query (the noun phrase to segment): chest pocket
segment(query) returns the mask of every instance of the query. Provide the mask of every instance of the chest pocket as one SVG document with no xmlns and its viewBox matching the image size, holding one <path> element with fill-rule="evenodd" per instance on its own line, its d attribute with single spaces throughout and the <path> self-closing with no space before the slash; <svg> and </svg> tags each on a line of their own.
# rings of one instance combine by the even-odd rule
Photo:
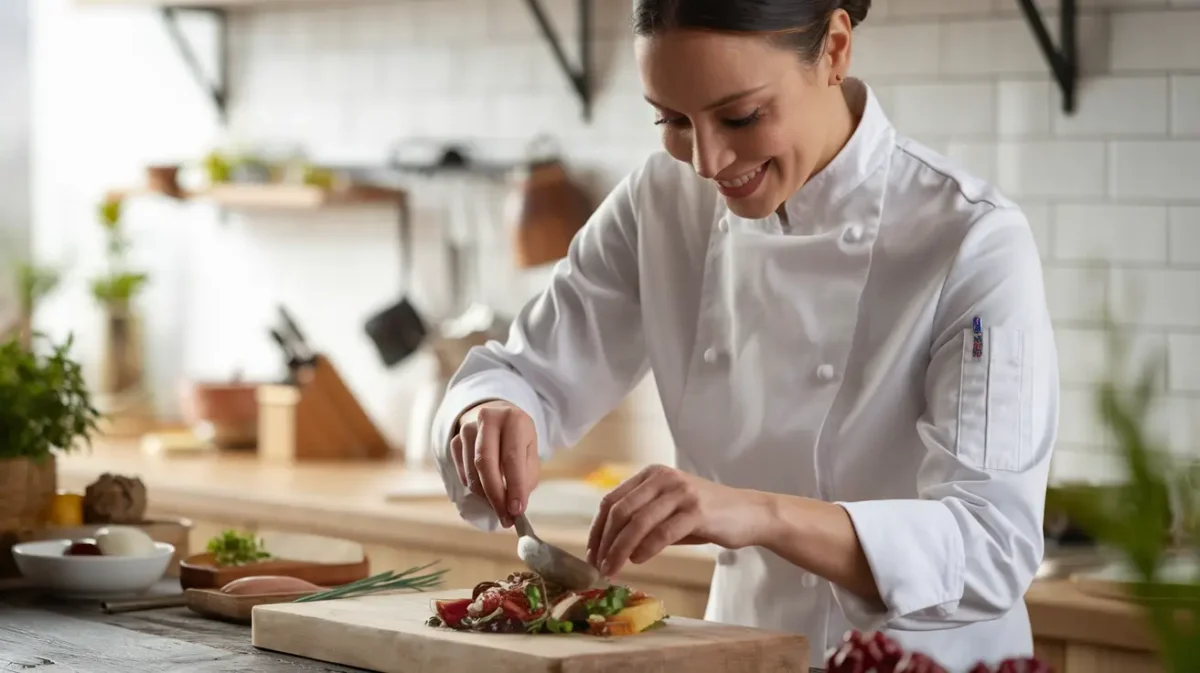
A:
<svg viewBox="0 0 1200 673">
<path fill-rule="evenodd" d="M 1028 335 L 1023 330 L 1000 327 L 990 327 L 978 334 L 970 329 L 964 329 L 956 449 L 959 457 L 973 466 L 991 470 L 1020 471 L 1028 465 L 1032 452 L 1032 357 Z"/>
</svg>

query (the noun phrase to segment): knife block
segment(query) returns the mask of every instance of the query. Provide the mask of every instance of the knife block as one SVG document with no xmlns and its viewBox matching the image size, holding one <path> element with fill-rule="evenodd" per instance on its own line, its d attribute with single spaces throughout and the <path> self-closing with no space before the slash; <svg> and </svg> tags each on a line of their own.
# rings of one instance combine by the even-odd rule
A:
<svg viewBox="0 0 1200 673">
<path fill-rule="evenodd" d="M 347 386 L 331 362 L 324 355 L 315 355 L 312 364 L 297 369 L 295 385 L 261 385 L 255 393 L 259 406 L 258 433 L 258 460 L 270 462 L 383 460 L 391 457 L 390 445 Z"/>
</svg>

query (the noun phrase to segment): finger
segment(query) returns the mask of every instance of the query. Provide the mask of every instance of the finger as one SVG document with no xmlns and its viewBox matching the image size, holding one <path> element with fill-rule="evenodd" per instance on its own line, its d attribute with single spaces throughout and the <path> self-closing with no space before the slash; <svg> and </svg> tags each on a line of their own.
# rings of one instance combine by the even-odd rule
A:
<svg viewBox="0 0 1200 673">
<path fill-rule="evenodd" d="M 605 576 L 612 577 L 622 568 L 630 556 L 643 542 L 648 536 L 653 535 L 662 524 L 674 515 L 679 508 L 680 500 L 675 494 L 667 493 L 651 499 L 632 516 L 616 535 L 603 559 L 601 571 Z M 636 491 L 630 498 L 637 495 Z"/>
<path fill-rule="evenodd" d="M 601 502 L 596 516 L 593 520 L 589 533 L 589 537 L 587 549 L 587 561 L 594 566 L 598 566 L 599 560 L 603 557 L 598 554 L 604 530 L 606 526 L 610 508 L 627 493 L 647 479 L 651 473 L 648 468 L 640 471 L 605 495 Z"/>
<path fill-rule="evenodd" d="M 466 472 L 468 489 L 480 497 L 486 498 L 476 464 L 475 458 L 477 442 L 478 426 L 473 423 L 462 427 L 462 446 L 464 467 Z"/>
<path fill-rule="evenodd" d="M 699 515 L 693 510 L 682 510 L 675 513 L 645 536 L 629 556 L 630 561 L 637 564 L 644 563 L 663 551 L 666 547 L 694 537 L 689 534 L 696 529 L 699 524 Z"/>
<path fill-rule="evenodd" d="M 515 516 L 523 512 L 532 487 L 530 480 L 528 456 L 536 442 L 536 435 L 520 415 L 510 412 L 501 432 L 500 443 L 500 463 L 505 484 L 505 506 L 508 514 Z"/>
<path fill-rule="evenodd" d="M 468 487 L 467 472 L 463 460 L 463 442 L 461 434 L 456 434 L 452 439 L 450 445 L 453 460 L 459 480 L 464 487 Z"/>
<path fill-rule="evenodd" d="M 483 491 L 504 527 L 508 527 L 511 522 L 504 499 L 504 487 L 499 466 L 500 436 L 507 414 L 502 411 L 482 409 L 479 417 L 474 460 Z"/>
<path fill-rule="evenodd" d="M 657 499 L 663 499 L 664 479 L 651 477 L 647 479 L 631 490 L 620 500 L 610 508 L 608 517 L 597 552 L 597 557 L 603 561 L 610 559 L 613 543 L 639 512 Z"/>
</svg>

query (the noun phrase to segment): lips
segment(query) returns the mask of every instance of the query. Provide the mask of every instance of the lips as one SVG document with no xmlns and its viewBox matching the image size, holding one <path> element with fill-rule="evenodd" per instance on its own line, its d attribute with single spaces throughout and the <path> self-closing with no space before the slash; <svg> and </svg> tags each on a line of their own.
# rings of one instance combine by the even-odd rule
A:
<svg viewBox="0 0 1200 673">
<path fill-rule="evenodd" d="M 750 171 L 729 180 L 716 180 L 718 190 L 728 198 L 744 198 L 754 193 L 765 177 L 770 162 L 767 161 Z"/>
</svg>

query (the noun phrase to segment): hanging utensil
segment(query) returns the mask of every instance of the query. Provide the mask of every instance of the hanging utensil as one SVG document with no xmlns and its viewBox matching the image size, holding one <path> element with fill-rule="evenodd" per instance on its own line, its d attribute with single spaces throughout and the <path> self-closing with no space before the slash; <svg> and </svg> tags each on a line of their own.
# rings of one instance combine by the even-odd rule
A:
<svg viewBox="0 0 1200 673">
<path fill-rule="evenodd" d="M 407 296 L 412 276 L 412 243 L 410 214 L 407 196 L 399 204 L 398 230 L 401 247 L 402 281 L 401 300 L 370 318 L 365 327 L 365 331 L 374 344 L 384 364 L 390 368 L 414 354 L 425 341 L 428 331 L 425 322 Z"/>
<path fill-rule="evenodd" d="M 567 255 L 570 243 L 578 230 L 583 227 L 592 211 L 588 198 L 581 188 L 571 179 L 550 137 L 540 135 L 530 146 L 531 158 L 516 188 L 510 195 L 506 209 L 514 261 L 518 268 L 530 268 L 557 261 Z"/>
</svg>

